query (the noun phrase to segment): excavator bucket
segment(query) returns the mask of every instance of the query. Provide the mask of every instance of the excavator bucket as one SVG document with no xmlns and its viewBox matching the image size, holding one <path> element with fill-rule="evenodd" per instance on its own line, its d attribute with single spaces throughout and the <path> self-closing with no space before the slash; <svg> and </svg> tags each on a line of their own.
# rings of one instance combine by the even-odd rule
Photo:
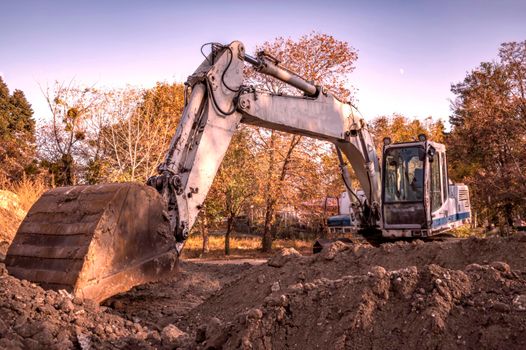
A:
<svg viewBox="0 0 526 350">
<path fill-rule="evenodd" d="M 7 253 L 5 262 L 9 273 L 18 278 L 27 280 L 40 284 L 43 288 L 59 290 L 64 289 L 80 297 L 93 299 L 99 302 L 113 295 L 128 290 L 133 286 L 160 279 L 176 272 L 178 259 L 178 255 L 175 249 L 175 240 L 169 229 L 169 222 L 163 213 L 164 208 L 162 199 L 155 189 L 148 186 L 134 183 L 122 183 L 58 188 L 46 192 L 33 206 L 22 223 Z"/>
</svg>

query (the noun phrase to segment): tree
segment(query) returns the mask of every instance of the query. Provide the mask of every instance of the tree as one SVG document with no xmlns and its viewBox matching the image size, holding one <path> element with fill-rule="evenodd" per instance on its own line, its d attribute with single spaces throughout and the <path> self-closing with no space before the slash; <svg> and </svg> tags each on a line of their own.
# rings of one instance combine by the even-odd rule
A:
<svg viewBox="0 0 526 350">
<path fill-rule="evenodd" d="M 257 186 L 255 186 L 255 174 L 253 166 L 255 159 L 248 146 L 249 142 L 248 128 L 241 127 L 234 135 L 227 152 L 225 156 L 209 193 L 206 206 L 208 210 L 214 210 L 222 217 L 227 218 L 227 229 L 225 235 L 225 254 L 230 255 L 230 239 L 234 224 L 235 219 L 250 201 L 257 191 Z"/>
<path fill-rule="evenodd" d="M 55 184 L 65 186 L 74 185 L 81 179 L 89 161 L 88 151 L 91 151 L 88 135 L 89 123 L 93 116 L 93 112 L 101 102 L 103 94 L 93 87 L 80 87 L 73 80 L 69 84 L 56 82 L 53 87 L 47 87 L 43 92 L 52 116 L 51 121 L 40 128 L 39 133 L 39 155 L 41 159 L 41 165 L 49 171 Z"/>
<path fill-rule="evenodd" d="M 348 76 L 354 69 L 354 64 L 357 59 L 357 51 L 346 42 L 340 41 L 329 35 L 313 32 L 298 39 L 298 40 L 278 38 L 271 42 L 266 42 L 257 48 L 258 51 L 264 51 L 275 57 L 281 65 L 295 72 L 306 79 L 331 90 L 340 98 L 345 101 L 351 99 L 351 93 L 348 81 Z M 304 138 L 297 135 L 289 135 L 275 131 L 258 130 L 253 133 L 254 142 L 259 152 L 257 159 L 263 164 L 262 174 L 257 178 L 262 182 L 260 186 L 263 190 L 263 197 L 260 201 L 264 207 L 264 223 L 262 245 L 264 251 L 270 251 L 275 233 L 275 221 L 276 207 L 287 202 L 292 205 L 294 200 L 300 196 L 289 195 L 295 190 L 285 185 L 293 167 L 300 173 L 295 179 L 301 178 L 301 168 L 294 166 L 298 159 L 309 159 L 314 144 L 317 149 L 328 148 L 321 142 Z M 273 78 L 257 74 L 252 69 L 248 69 L 249 82 L 258 88 L 277 94 L 283 93 L 297 95 L 302 94 L 298 90 Z M 310 182 L 310 186 L 317 186 Z"/>
<path fill-rule="evenodd" d="M 110 169 L 109 179 L 115 181 L 139 181 L 143 182 L 150 176 L 155 174 L 158 164 L 162 162 L 182 113 L 184 106 L 184 86 L 180 84 L 157 83 L 154 88 L 144 91 L 131 88 L 119 91 L 113 91 L 110 96 L 112 109 L 112 118 L 103 132 L 103 138 L 108 154 L 106 160 Z"/>
<path fill-rule="evenodd" d="M 423 120 L 415 119 L 411 120 L 402 115 L 394 114 L 391 116 L 380 116 L 374 119 L 369 125 L 372 130 L 374 141 L 377 148 L 377 154 L 381 156 L 382 152 L 383 139 L 388 136 L 394 143 L 403 142 L 418 141 L 418 134 L 424 134 L 428 139 L 436 142 L 443 143 L 444 139 L 445 126 L 441 120 L 434 121 L 432 117 L 428 117 Z"/>
<path fill-rule="evenodd" d="M 296 148 L 300 142 L 302 138 L 297 135 L 289 136 L 272 130 L 266 140 L 264 133 L 260 132 L 260 140 L 264 150 L 264 155 L 257 158 L 261 160 L 266 160 L 266 170 L 262 177 L 259 178 L 263 180 L 264 214 L 264 228 L 262 242 L 262 247 L 263 251 L 267 252 L 271 251 L 273 241 L 275 234 L 273 227 L 275 220 L 276 205 L 279 204 L 280 198 L 284 203 L 285 195 L 285 182 L 291 166 L 292 157 Z"/>
<path fill-rule="evenodd" d="M 6 177 L 12 181 L 20 180 L 26 174 L 31 174 L 36 171 L 35 156 L 35 122 L 33 118 L 33 111 L 23 92 L 15 89 L 11 95 L 7 86 L 0 76 L 0 161 L 2 165 L 0 172 L 1 175 Z"/>
<path fill-rule="evenodd" d="M 52 114 L 52 120 L 40 129 L 39 146 L 43 166 L 47 168 L 54 178 L 54 182 L 60 185 L 72 185 L 78 183 L 94 184 L 103 181 L 143 181 L 156 172 L 156 167 L 162 160 L 180 117 L 184 102 L 183 84 L 158 83 L 154 88 L 146 90 L 129 87 L 121 89 L 97 89 L 93 87 L 81 87 L 72 82 L 68 84 L 58 83 L 44 92 Z"/>
<path fill-rule="evenodd" d="M 450 174 L 458 180 L 465 181 L 470 187 L 473 205 L 482 217 L 495 224 L 504 225 L 511 225 L 513 218 L 524 210 L 526 195 L 526 155 L 524 151 L 526 144 L 525 134 L 526 130 L 526 41 L 501 44 L 499 52 L 499 59 L 492 62 L 482 62 L 480 66 L 469 72 L 462 82 L 452 85 L 451 91 L 457 96 L 452 104 L 453 114 L 450 119 L 452 130 L 447 140 L 451 163 Z"/>
</svg>

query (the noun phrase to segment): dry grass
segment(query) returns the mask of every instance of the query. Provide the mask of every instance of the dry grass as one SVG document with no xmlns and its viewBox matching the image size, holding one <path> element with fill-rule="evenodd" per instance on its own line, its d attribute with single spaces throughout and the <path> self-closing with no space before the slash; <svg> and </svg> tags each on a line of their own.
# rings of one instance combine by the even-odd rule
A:
<svg viewBox="0 0 526 350">
<path fill-rule="evenodd" d="M 35 179 L 29 179 L 25 178 L 20 181 L 16 183 L 8 185 L 6 189 L 14 193 L 18 196 L 21 208 L 27 212 L 36 201 L 48 188 L 43 180 L 39 178 Z"/>
<path fill-rule="evenodd" d="M 0 176 L 0 189 L 3 190 L 9 191 L 17 195 L 20 207 L 27 212 L 36 201 L 45 191 L 49 189 L 44 180 L 40 178 L 30 179 L 25 177 L 21 180 L 17 182 L 12 182 L 8 180 L 5 176 Z"/>
<path fill-rule="evenodd" d="M 206 255 L 202 256 L 202 235 L 191 235 L 187 241 L 182 255 L 186 258 L 193 258 L 202 257 L 218 259 L 253 258 L 266 258 L 273 253 L 265 253 L 261 252 L 261 237 L 255 236 L 232 236 L 230 242 L 231 254 L 225 257 L 224 250 L 225 239 L 224 235 L 218 235 L 214 234 L 209 236 L 209 245 L 210 251 Z M 36 201 L 48 188 L 43 180 L 39 179 L 32 180 L 25 178 L 14 184 L 0 181 L 0 188 L 13 192 L 18 196 L 20 207 L 27 212 Z M 274 251 L 284 248 L 294 248 L 304 254 L 311 254 L 313 241 L 309 240 L 285 240 L 279 239 L 274 241 L 273 246 Z M 16 230 L 19 223 L 14 224 L 10 220 L 9 223 L 5 222 L 5 226 L 11 226 L 10 228 Z"/>
<path fill-rule="evenodd" d="M 183 257 L 188 258 L 194 258 L 201 257 L 222 259 L 249 258 L 266 258 L 274 253 L 265 253 L 261 252 L 261 237 L 255 236 L 237 236 L 231 237 L 230 242 L 231 252 L 230 256 L 225 256 L 224 251 L 225 237 L 222 235 L 213 235 L 209 236 L 209 253 L 202 255 L 202 236 L 198 235 L 191 235 L 187 241 L 183 253 Z M 273 246 L 274 251 L 284 248 L 294 248 L 304 254 L 311 254 L 313 241 L 303 240 L 285 240 L 279 239 L 274 241 Z"/>
<path fill-rule="evenodd" d="M 42 180 L 30 180 L 25 178 L 14 184 L 9 182 L 4 179 L 0 179 L 0 189 L 8 191 L 4 196 L 4 200 L 8 202 L 6 206 L 0 209 L 0 255 L 5 254 L 7 248 L 14 236 L 25 214 L 33 204 L 47 188 Z M 8 195 L 10 192 L 16 195 Z"/>
<path fill-rule="evenodd" d="M 485 230 L 481 228 L 476 229 L 472 228 L 468 225 L 464 225 L 464 226 L 459 227 L 452 230 L 449 232 L 452 234 L 456 237 L 462 238 L 475 237 L 484 237 L 485 235 Z"/>
</svg>

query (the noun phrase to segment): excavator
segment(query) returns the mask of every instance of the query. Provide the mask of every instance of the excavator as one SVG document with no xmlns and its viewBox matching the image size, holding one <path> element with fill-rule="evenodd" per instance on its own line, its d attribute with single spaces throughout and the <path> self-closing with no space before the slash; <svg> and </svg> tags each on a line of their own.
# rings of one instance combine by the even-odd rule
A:
<svg viewBox="0 0 526 350">
<path fill-rule="evenodd" d="M 275 58 L 264 52 L 250 56 L 241 42 L 235 41 L 227 45 L 211 44 L 211 51 L 185 84 L 185 106 L 178 126 L 156 176 L 149 178 L 146 184 L 120 183 L 64 187 L 49 190 L 34 204 L 21 224 L 7 253 L 5 263 L 10 274 L 39 284 L 44 288 L 67 291 L 75 295 L 100 301 L 137 285 L 161 279 L 174 273 L 190 230 L 194 224 L 235 131 L 241 123 L 314 138 L 332 143 L 335 147 L 340 163 L 342 179 L 352 204 L 362 235 L 390 239 L 425 238 L 447 231 L 470 220 L 469 192 L 466 186 L 448 181 L 445 146 L 419 135 L 417 141 L 395 144 L 388 138 L 384 139 L 382 159 L 377 156 L 376 149 L 366 123 L 351 104 L 340 100 L 330 91 L 303 78 L 286 68 Z M 250 64 L 256 71 L 288 84 L 301 92 L 297 95 L 271 94 L 245 84 L 245 63 Z M 352 168 L 365 196 L 358 196 L 351 186 L 351 180 L 344 157 Z"/>
</svg>

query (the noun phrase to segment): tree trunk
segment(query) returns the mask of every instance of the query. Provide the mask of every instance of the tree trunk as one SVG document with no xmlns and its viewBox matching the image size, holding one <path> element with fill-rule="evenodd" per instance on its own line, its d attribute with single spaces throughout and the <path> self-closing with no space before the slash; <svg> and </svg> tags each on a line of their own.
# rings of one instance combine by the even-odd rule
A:
<svg viewBox="0 0 526 350">
<path fill-rule="evenodd" d="M 275 149 L 274 150 L 276 134 L 273 130 L 271 133 L 268 152 L 269 156 L 269 165 L 267 171 L 267 176 L 265 188 L 265 217 L 263 234 L 262 241 L 262 252 L 271 252 L 272 248 L 272 233 L 271 228 L 273 213 L 272 183 L 273 181 L 272 177 L 274 170 L 275 165 L 274 159 L 275 153 L 274 155 Z"/>
<path fill-rule="evenodd" d="M 203 220 L 201 228 L 203 243 L 202 250 L 202 254 L 206 254 L 209 253 L 209 249 L 208 220 L 206 214 L 207 213 L 203 213 Z"/>
<path fill-rule="evenodd" d="M 506 227 L 506 235 L 507 235 L 511 232 L 513 225 L 513 204 L 509 203 L 506 203 L 504 211 L 505 211 Z"/>
<path fill-rule="evenodd" d="M 274 213 L 274 209 L 273 200 L 269 199 L 268 198 L 266 207 L 265 214 L 264 228 L 262 240 L 262 252 L 271 252 L 272 250 L 273 235 L 272 228 L 272 220 Z"/>
<path fill-rule="evenodd" d="M 233 217 L 231 216 L 229 216 L 227 222 L 227 230 L 225 236 L 225 255 L 230 255 L 230 236 L 233 224 Z"/>
<path fill-rule="evenodd" d="M 62 174 L 60 174 L 62 178 L 61 185 L 66 186 L 70 186 L 75 185 L 74 170 L 74 161 L 72 155 L 68 154 L 64 154 L 61 159 L 62 163 L 61 165 L 62 167 L 61 172 L 62 170 Z"/>
<path fill-rule="evenodd" d="M 266 199 L 265 222 L 262 241 L 262 248 L 263 252 L 271 252 L 272 248 L 272 244 L 274 236 L 273 227 L 272 227 L 276 202 L 279 191 L 277 193 L 273 193 L 272 188 L 272 175 L 274 171 L 275 156 L 274 151 L 275 139 L 275 135 L 273 131 L 270 141 L 269 154 L 269 167 L 267 172 Z M 287 152 L 283 160 L 283 164 L 281 168 L 277 183 L 281 187 L 287 175 L 292 155 L 294 150 L 301 140 L 301 136 L 294 135 L 291 139 Z"/>
</svg>

